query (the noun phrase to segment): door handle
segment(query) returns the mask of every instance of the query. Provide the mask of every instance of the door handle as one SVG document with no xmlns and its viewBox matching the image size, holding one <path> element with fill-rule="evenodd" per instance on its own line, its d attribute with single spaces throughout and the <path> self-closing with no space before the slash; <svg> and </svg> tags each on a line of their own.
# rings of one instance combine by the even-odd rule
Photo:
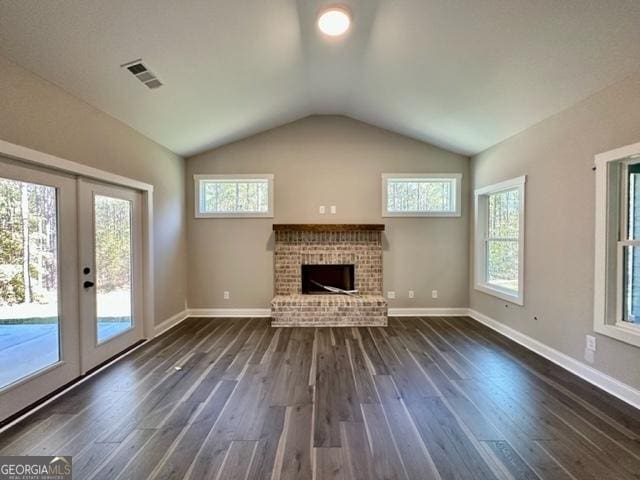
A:
<svg viewBox="0 0 640 480">
<path fill-rule="evenodd" d="M 93 287 L 95 285 L 94 282 L 88 281 L 84 281 L 83 286 L 85 289 Z"/>
</svg>

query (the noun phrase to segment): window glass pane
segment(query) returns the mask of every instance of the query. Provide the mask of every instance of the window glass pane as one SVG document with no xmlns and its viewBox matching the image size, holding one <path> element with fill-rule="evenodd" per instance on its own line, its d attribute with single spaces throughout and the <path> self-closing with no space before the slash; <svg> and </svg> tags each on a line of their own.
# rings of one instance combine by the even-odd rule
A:
<svg viewBox="0 0 640 480">
<path fill-rule="evenodd" d="M 200 193 L 204 197 L 200 199 L 202 213 L 268 213 L 268 185 L 269 183 L 267 179 L 243 179 L 241 180 L 225 179 L 219 180 L 201 180 Z"/>
<path fill-rule="evenodd" d="M 454 194 L 454 186 L 455 179 L 448 178 L 442 179 L 440 178 L 436 179 L 389 178 L 387 181 L 387 212 L 394 212 L 425 213 L 433 212 L 434 213 L 455 212 L 455 206 L 453 198 Z"/>
<path fill-rule="evenodd" d="M 258 211 L 263 212 L 268 212 L 268 182 L 262 182 L 257 184 L 258 207 Z"/>
<path fill-rule="evenodd" d="M 487 240 L 487 259 L 486 266 L 487 282 L 495 286 L 517 292 L 519 288 L 518 282 L 519 244 L 517 240 Z"/>
<path fill-rule="evenodd" d="M 627 206 L 627 223 L 627 233 L 628 239 L 635 240 L 640 239 L 640 164 L 633 164 L 628 166 L 628 170 L 627 187 L 628 191 Z"/>
<path fill-rule="evenodd" d="M 488 200 L 488 217 L 489 221 L 488 230 L 488 238 L 517 239 L 519 230 L 520 198 L 518 189 L 513 189 L 489 195 Z"/>
<path fill-rule="evenodd" d="M 97 195 L 94 202 L 95 220 L 96 303 L 97 319 L 97 342 L 102 342 L 132 327 L 132 254 L 131 203 L 127 200 Z"/>
<path fill-rule="evenodd" d="M 57 193 L 55 188 L 46 186 L 0 178 L 0 388 L 18 380 L 58 361 L 59 357 L 58 261 L 57 226 Z"/>
<path fill-rule="evenodd" d="M 623 267 L 624 282 L 623 295 L 623 320 L 633 323 L 640 323 L 640 247 L 636 246 L 624 246 Z"/>
</svg>

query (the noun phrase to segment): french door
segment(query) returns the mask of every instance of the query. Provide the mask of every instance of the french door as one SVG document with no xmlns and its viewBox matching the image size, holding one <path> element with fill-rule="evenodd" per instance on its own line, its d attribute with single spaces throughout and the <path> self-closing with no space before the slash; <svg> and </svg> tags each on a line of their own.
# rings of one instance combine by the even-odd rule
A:
<svg viewBox="0 0 640 480">
<path fill-rule="evenodd" d="M 141 196 L 140 192 L 90 182 L 74 176 L 38 168 L 0 157 L 0 421 L 19 411 L 142 339 L 141 268 Z"/>
<path fill-rule="evenodd" d="M 142 315 L 141 194 L 133 190 L 100 184 L 81 179 L 78 184 L 81 287 L 80 295 L 81 339 L 81 365 L 83 373 L 115 355 L 141 339 L 143 335 Z"/>
<path fill-rule="evenodd" d="M 0 419 L 6 418 L 75 378 L 80 374 L 79 348 L 76 187 L 76 178 L 25 167 L 18 163 L 0 158 Z"/>
</svg>

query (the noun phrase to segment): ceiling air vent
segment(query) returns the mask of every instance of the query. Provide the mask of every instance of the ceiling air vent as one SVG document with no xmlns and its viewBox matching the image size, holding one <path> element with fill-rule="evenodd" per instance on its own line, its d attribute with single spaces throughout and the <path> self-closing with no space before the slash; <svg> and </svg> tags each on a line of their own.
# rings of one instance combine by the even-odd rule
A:
<svg viewBox="0 0 640 480">
<path fill-rule="evenodd" d="M 159 79 L 143 64 L 141 58 L 133 61 L 122 64 L 121 67 L 126 69 L 142 83 L 150 89 L 157 89 L 163 85 Z"/>
</svg>

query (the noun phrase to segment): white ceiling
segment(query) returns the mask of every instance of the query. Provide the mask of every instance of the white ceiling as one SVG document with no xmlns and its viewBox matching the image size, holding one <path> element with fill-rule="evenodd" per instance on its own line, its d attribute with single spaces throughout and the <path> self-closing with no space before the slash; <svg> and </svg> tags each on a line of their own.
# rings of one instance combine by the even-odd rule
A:
<svg viewBox="0 0 640 480">
<path fill-rule="evenodd" d="M 475 154 L 640 69 L 640 0 L 343 0 L 354 15 L 353 29 L 344 39 L 329 41 L 318 34 L 314 20 L 321 7 L 335 1 L 301 0 L 1 0 L 0 5 L 0 53 L 118 119 L 179 154 L 187 156 L 311 114 L 342 114 L 465 154 Z M 166 85 L 152 92 L 118 65 L 140 57 Z"/>
</svg>

